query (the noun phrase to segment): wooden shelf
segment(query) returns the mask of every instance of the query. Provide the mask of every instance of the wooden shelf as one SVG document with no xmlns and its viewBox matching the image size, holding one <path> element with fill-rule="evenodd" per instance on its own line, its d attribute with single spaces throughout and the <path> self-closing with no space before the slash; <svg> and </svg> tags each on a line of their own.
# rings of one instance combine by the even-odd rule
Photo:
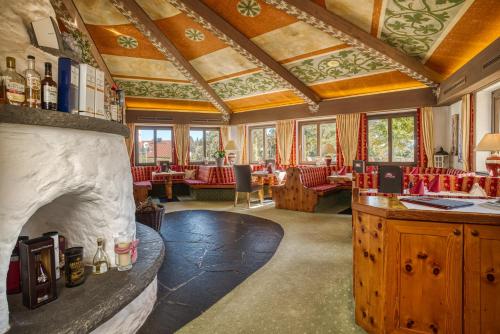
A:
<svg viewBox="0 0 500 334">
<path fill-rule="evenodd" d="M 128 138 L 130 134 L 127 126 L 116 122 L 90 117 L 77 115 L 64 112 L 52 111 L 4 104 L 0 106 L 0 123 L 6 123 L 30 125 L 55 127 L 109 133 L 119 135 Z"/>
</svg>

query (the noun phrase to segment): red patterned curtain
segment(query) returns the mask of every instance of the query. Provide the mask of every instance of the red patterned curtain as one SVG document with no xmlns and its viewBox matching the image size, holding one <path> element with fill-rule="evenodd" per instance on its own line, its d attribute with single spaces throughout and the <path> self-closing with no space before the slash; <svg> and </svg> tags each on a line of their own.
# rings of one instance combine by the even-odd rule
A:
<svg viewBox="0 0 500 334">
<path fill-rule="evenodd" d="M 337 166 L 339 169 L 344 166 L 344 161 L 341 147 L 338 134 L 338 131 L 336 131 L 336 137 L 337 155 Z"/>
<path fill-rule="evenodd" d="M 360 116 L 359 140 L 357 155 L 357 159 L 367 161 L 368 157 L 367 135 L 368 121 L 367 114 L 365 113 L 361 113 Z"/>
<path fill-rule="evenodd" d="M 171 136 L 173 137 L 172 142 L 172 164 L 174 165 L 178 165 L 178 161 L 176 149 L 175 142 L 175 136 Z"/>
<path fill-rule="evenodd" d="M 475 163 L 474 149 L 475 145 L 475 115 L 474 94 L 468 94 L 468 98 L 470 99 L 470 110 L 469 143 L 469 157 L 468 155 L 470 169 L 473 170 L 476 168 Z"/>
</svg>

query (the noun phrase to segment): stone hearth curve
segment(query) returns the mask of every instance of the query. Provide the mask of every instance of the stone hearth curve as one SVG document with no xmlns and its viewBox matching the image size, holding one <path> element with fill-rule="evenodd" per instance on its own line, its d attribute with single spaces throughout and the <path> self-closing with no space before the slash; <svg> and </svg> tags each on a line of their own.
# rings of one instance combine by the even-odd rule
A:
<svg viewBox="0 0 500 334">
<path fill-rule="evenodd" d="M 19 235 L 27 233 L 32 238 L 50 230 L 57 230 L 67 238 L 68 247 L 83 246 L 85 262 L 91 262 L 96 248 L 96 237 L 105 237 L 108 255 L 114 265 L 113 244 L 113 236 L 122 231 L 135 233 L 135 206 L 132 193 L 132 181 L 128 156 L 123 136 L 108 133 L 42 126 L 0 123 L 0 228 L 2 232 L 0 236 L 0 333 L 9 329 L 9 314 L 6 296 L 6 279 L 10 256 Z"/>
</svg>

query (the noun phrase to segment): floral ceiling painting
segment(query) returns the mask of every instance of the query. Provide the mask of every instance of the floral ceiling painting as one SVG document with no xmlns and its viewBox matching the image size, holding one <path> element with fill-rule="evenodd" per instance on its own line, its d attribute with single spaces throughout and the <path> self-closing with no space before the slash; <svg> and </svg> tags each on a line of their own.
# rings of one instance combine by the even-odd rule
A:
<svg viewBox="0 0 500 334">
<path fill-rule="evenodd" d="M 396 71 L 390 66 L 358 50 L 269 4 L 267 0 L 200 0 L 203 4 L 237 30 L 252 43 L 262 50 L 323 99 L 400 90 L 424 88 L 423 84 Z M 500 33 L 496 15 L 500 10 L 500 1 L 487 0 L 327 0 L 309 0 L 326 10 L 343 17 L 360 28 L 409 56 L 417 59 L 444 77 L 450 75 L 493 41 Z M 217 94 L 235 112 L 303 102 L 293 89 L 274 77 L 264 68 L 230 44 L 226 44 L 211 27 L 198 22 L 177 7 L 183 0 L 136 0 L 160 30 Z M 177 105 L 185 110 L 217 110 L 206 106 L 211 104 L 203 93 L 171 63 L 107 0 L 75 0 L 75 4 L 82 17 L 91 36 L 117 83 L 126 91 L 127 100 L 134 100 L 134 108 L 147 110 L 153 103 L 157 109 L 175 110 Z M 476 36 L 480 42 L 463 44 Z M 454 48 L 460 48 L 461 52 L 453 52 Z"/>
</svg>

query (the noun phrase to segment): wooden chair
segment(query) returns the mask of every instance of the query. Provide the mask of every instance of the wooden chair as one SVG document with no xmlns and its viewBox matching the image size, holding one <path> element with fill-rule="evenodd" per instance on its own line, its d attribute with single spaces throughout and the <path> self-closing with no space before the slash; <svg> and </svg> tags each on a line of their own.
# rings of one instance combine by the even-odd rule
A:
<svg viewBox="0 0 500 334">
<path fill-rule="evenodd" d="M 251 169 L 250 165 L 233 165 L 236 184 L 235 189 L 235 197 L 234 206 L 237 207 L 238 197 L 238 193 L 246 193 L 247 201 L 248 208 L 250 208 L 250 194 L 254 192 L 258 192 L 260 203 L 263 204 L 264 195 L 263 190 L 263 186 L 259 184 L 252 183 L 251 173 Z"/>
</svg>

